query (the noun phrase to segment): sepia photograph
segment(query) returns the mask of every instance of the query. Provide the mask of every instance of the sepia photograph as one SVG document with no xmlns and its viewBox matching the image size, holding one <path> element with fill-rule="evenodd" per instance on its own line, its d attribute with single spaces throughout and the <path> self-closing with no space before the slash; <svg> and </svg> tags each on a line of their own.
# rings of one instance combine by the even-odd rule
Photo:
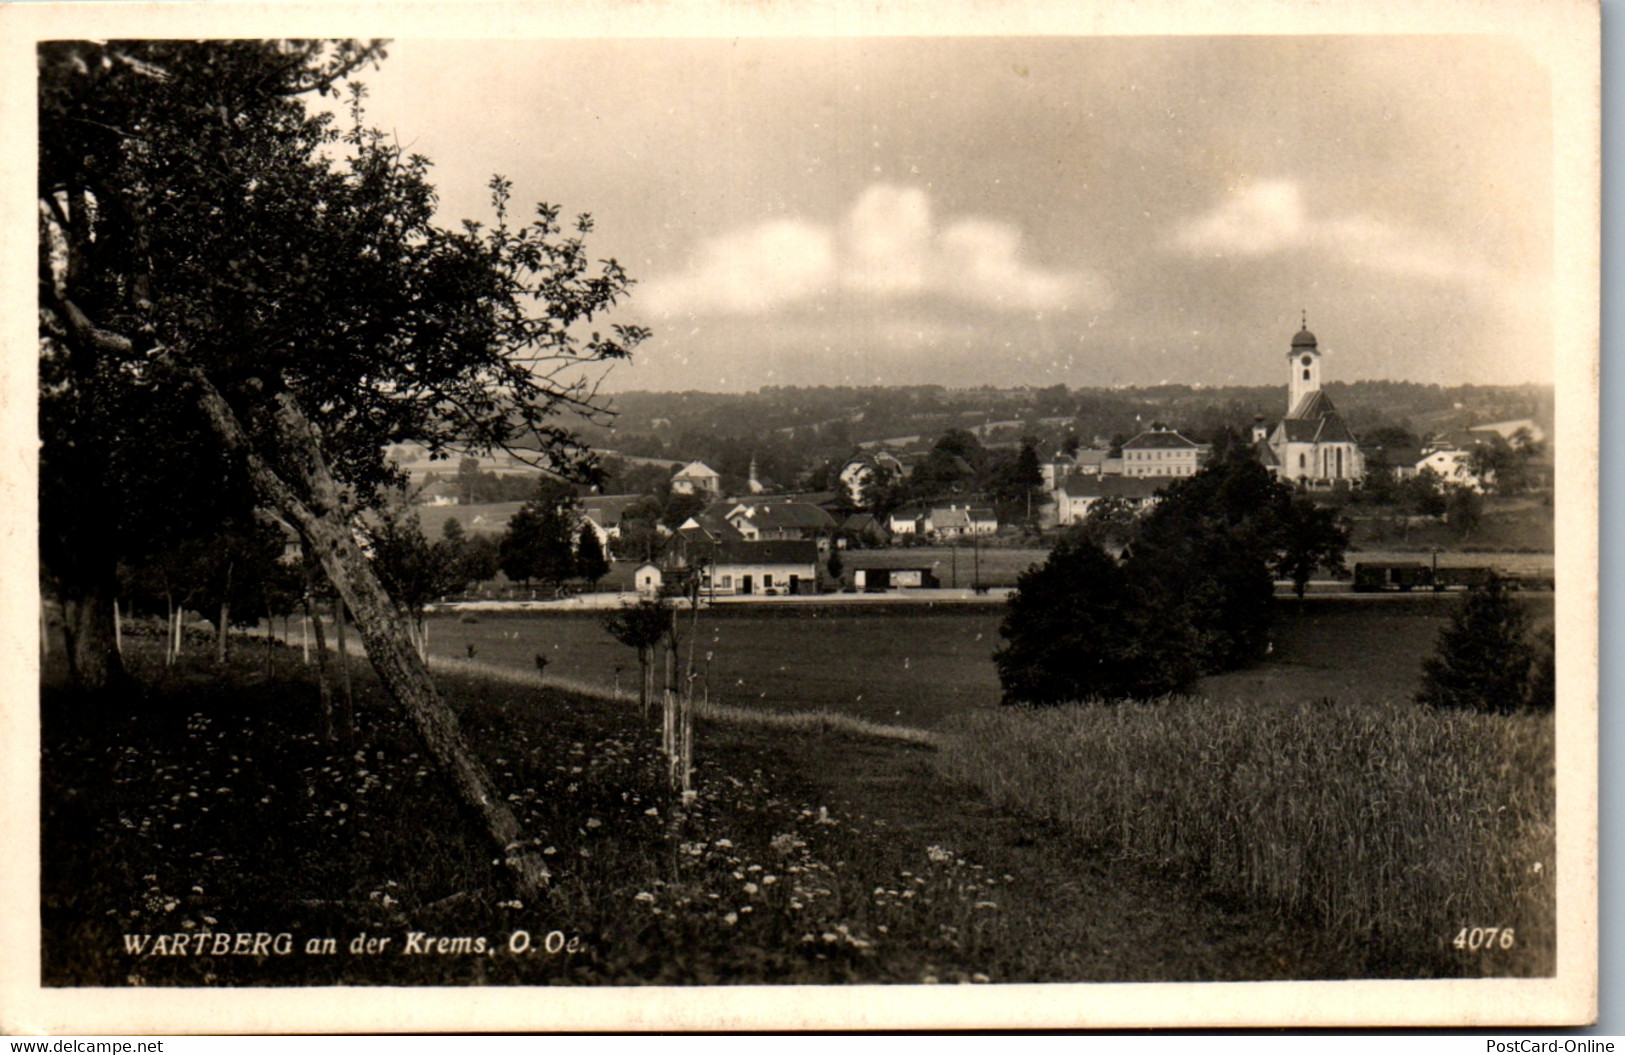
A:
<svg viewBox="0 0 1625 1055">
<path fill-rule="evenodd" d="M 3 10 L 5 507 L 5 810 L 0 1026 L 6 1033 L 1581 1025 L 1597 1017 L 1598 10 L 1594 4 L 1067 5 L 385 4 L 316 8 L 65 4 Z"/>
</svg>

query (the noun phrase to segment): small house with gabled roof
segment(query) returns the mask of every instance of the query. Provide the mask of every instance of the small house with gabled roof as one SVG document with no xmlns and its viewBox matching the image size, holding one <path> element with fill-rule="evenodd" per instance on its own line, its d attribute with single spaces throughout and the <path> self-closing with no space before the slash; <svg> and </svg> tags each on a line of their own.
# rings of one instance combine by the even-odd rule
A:
<svg viewBox="0 0 1625 1055">
<path fill-rule="evenodd" d="M 1083 520 L 1095 503 L 1105 498 L 1121 499 L 1137 510 L 1146 508 L 1156 500 L 1160 490 L 1173 482 L 1171 478 L 1088 474 L 1075 473 L 1060 485 L 1054 493 L 1057 523 L 1066 524 Z"/>
<path fill-rule="evenodd" d="M 701 589 L 708 596 L 785 596 L 816 593 L 818 589 L 819 546 L 812 540 L 784 540 L 754 541 L 742 540 L 718 543 L 702 574 Z"/>
<path fill-rule="evenodd" d="M 719 496 L 721 491 L 721 478 L 719 473 L 699 461 L 694 461 L 685 466 L 671 478 L 671 491 L 677 494 Z"/>
</svg>

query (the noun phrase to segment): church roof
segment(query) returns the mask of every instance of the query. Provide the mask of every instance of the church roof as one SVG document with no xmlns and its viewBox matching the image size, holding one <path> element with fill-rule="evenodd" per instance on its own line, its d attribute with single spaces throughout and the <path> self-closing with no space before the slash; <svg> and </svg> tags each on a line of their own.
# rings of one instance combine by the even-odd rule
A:
<svg viewBox="0 0 1625 1055">
<path fill-rule="evenodd" d="M 1318 389 L 1304 396 L 1281 426 L 1284 437 L 1288 442 L 1306 442 L 1329 443 L 1337 442 L 1354 443 L 1354 438 L 1324 391 Z"/>
<path fill-rule="evenodd" d="M 1305 348 L 1303 347 L 1313 348 L 1317 346 L 1317 340 L 1314 334 L 1307 330 L 1306 325 L 1296 334 L 1292 340 L 1291 345 L 1292 349 Z"/>
</svg>

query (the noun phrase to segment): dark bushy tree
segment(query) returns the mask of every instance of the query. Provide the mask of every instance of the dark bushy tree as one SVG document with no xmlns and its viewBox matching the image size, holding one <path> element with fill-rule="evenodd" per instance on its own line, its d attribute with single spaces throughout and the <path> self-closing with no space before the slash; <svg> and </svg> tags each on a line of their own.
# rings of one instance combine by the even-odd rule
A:
<svg viewBox="0 0 1625 1055">
<path fill-rule="evenodd" d="M 1537 652 L 1530 639 L 1529 615 L 1502 579 L 1492 579 L 1486 586 L 1470 591 L 1459 603 L 1448 625 L 1440 632 L 1435 654 L 1424 661 L 1422 686 L 1417 695 L 1418 702 L 1434 706 L 1506 714 L 1534 704 L 1550 708 L 1554 697 L 1555 668 L 1537 667 Z"/>
<path fill-rule="evenodd" d="M 1301 599 L 1315 570 L 1323 569 L 1341 575 L 1345 569 L 1344 557 L 1349 541 L 1349 530 L 1340 520 L 1334 509 L 1318 506 L 1305 495 L 1295 495 L 1285 507 L 1277 555 L 1271 566 L 1275 575 L 1292 581 L 1296 595 Z"/>
<path fill-rule="evenodd" d="M 1062 538 L 1045 563 L 1020 575 L 999 633 L 1005 644 L 994 654 L 1006 704 L 1048 705 L 1127 696 L 1154 695 L 1179 688 L 1177 671 L 1161 668 L 1154 657 L 1147 657 L 1136 633 L 1146 622 L 1137 616 L 1127 574 L 1120 564 L 1084 534 L 1072 531 Z"/>
<path fill-rule="evenodd" d="M 575 575 L 575 547 L 576 500 L 572 491 L 559 480 L 545 479 L 539 486 L 537 495 L 511 517 L 500 545 L 502 571 L 512 580 L 526 582 L 537 580 L 551 584 L 556 588 Z"/>
<path fill-rule="evenodd" d="M 1173 483 L 1143 520 L 1125 559 L 1132 579 L 1168 607 L 1168 617 L 1188 624 L 1195 632 L 1198 665 L 1207 674 L 1257 662 L 1267 651 L 1274 614 L 1274 585 L 1270 570 L 1279 553 L 1284 513 L 1293 492 L 1260 464 L 1247 446 L 1234 443 L 1194 475 Z"/>
<path fill-rule="evenodd" d="M 597 533 L 591 524 L 583 522 L 578 533 L 575 555 L 575 573 L 596 588 L 597 584 L 610 571 L 610 566 Z"/>
<path fill-rule="evenodd" d="M 1103 505 L 1098 519 L 1067 531 L 1046 564 L 1022 576 L 1002 632 L 1010 643 L 995 656 L 1007 702 L 1049 703 L 1092 696 L 1152 697 L 1186 689 L 1199 677 L 1257 662 L 1267 652 L 1274 618 L 1274 570 L 1287 569 L 1295 578 L 1318 566 L 1341 567 L 1346 536 L 1330 511 L 1319 510 L 1263 468 L 1244 444 L 1223 444 L 1198 474 L 1171 484 L 1153 508 L 1136 524 L 1122 511 Z M 1106 552 L 1101 542 L 1110 529 L 1120 529 L 1133 538 L 1121 564 Z"/>
</svg>

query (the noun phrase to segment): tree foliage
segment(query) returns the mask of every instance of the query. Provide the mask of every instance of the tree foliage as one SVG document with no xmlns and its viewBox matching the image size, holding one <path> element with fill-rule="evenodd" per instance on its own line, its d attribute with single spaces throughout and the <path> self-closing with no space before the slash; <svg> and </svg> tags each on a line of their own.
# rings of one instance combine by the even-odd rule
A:
<svg viewBox="0 0 1625 1055">
<path fill-rule="evenodd" d="M 1321 510 L 1266 471 L 1243 444 L 1224 445 L 1199 473 L 1171 484 L 1149 513 L 1134 519 L 1127 510 L 1104 504 L 1099 517 L 1065 533 L 1046 563 L 1021 577 L 1000 633 L 1008 643 L 995 655 L 1007 703 L 1053 703 L 1076 699 L 1120 696 L 1146 698 L 1187 689 L 1198 677 L 1254 663 L 1268 651 L 1275 612 L 1274 575 L 1304 576 L 1315 567 L 1341 568 L 1347 535 L 1331 510 Z M 1109 555 L 1103 545 L 1119 533 L 1129 538 L 1122 561 Z"/>
<path fill-rule="evenodd" d="M 428 161 L 363 125 L 361 88 L 351 85 L 348 128 L 304 107 L 305 93 L 335 94 L 348 76 L 383 57 L 382 46 L 351 41 L 50 41 L 39 47 L 38 269 L 42 430 L 42 523 L 71 517 L 71 494 L 131 490 L 74 449 L 117 450 L 126 462 L 194 445 L 295 529 L 351 612 L 377 672 L 527 891 L 536 889 L 548 872 L 462 735 L 410 640 L 409 631 L 354 538 L 358 511 L 403 480 L 383 452 L 392 443 L 419 442 L 435 454 L 505 448 L 562 475 L 591 477 L 596 466 L 562 414 L 596 415 L 595 375 L 581 368 L 625 357 L 647 333 L 634 325 L 590 326 L 628 292 L 630 280 L 615 260 L 594 263 L 584 244 L 593 222 L 543 203 L 525 224 L 510 219 L 511 183 L 492 179 L 492 223 L 439 227 Z M 101 654 L 110 624 L 111 573 L 101 555 L 121 545 L 116 528 L 101 548 L 77 536 L 42 546 L 42 554 L 94 639 L 85 655 Z M 182 509 L 209 487 L 205 474 L 155 498 Z"/>
<path fill-rule="evenodd" d="M 578 576 L 594 586 L 609 572 L 610 566 L 599 538 L 598 534 L 590 524 L 583 522 L 578 533 L 575 556 L 575 572 Z"/>
<path fill-rule="evenodd" d="M 574 493 L 559 481 L 544 478 L 536 495 L 511 517 L 500 544 L 500 567 L 510 579 L 527 583 L 536 579 L 559 587 L 576 574 L 575 549 L 575 533 L 578 520 L 578 508 Z"/>
<path fill-rule="evenodd" d="M 1458 604 L 1448 625 L 1440 632 L 1434 655 L 1424 661 L 1422 686 L 1417 695 L 1418 702 L 1434 706 L 1487 712 L 1506 713 L 1529 707 L 1550 709 L 1555 704 L 1555 662 L 1541 656 L 1532 642 L 1528 613 L 1502 579 L 1492 579 L 1486 586 L 1470 591 Z M 1546 655 L 1555 656 L 1555 648 Z"/>
</svg>

